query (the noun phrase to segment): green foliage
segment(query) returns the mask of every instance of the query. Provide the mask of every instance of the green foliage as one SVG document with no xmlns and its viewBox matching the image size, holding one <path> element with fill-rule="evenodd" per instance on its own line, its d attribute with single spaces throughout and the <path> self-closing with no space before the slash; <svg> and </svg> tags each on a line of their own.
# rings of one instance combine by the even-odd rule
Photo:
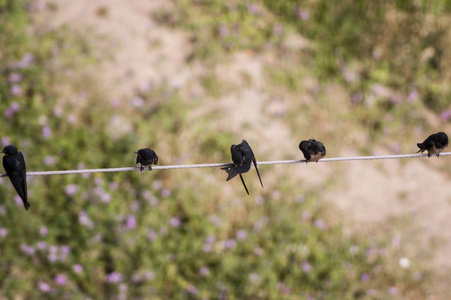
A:
<svg viewBox="0 0 451 300">
<path fill-rule="evenodd" d="M 386 238 L 344 234 L 341 223 L 329 221 L 330 210 L 321 203 L 315 194 L 305 192 L 302 183 L 288 185 L 289 175 L 277 177 L 281 190 L 265 188 L 260 196 L 225 198 L 224 191 L 211 183 L 218 170 L 201 172 L 186 170 L 172 172 L 133 172 L 29 178 L 30 211 L 25 212 L 7 179 L 0 179 L 0 293 L 4 298 L 95 299 L 143 298 L 166 299 L 310 299 L 388 298 L 407 291 L 420 296 L 424 289 L 423 282 L 411 277 L 414 272 L 427 275 L 427 270 L 418 266 L 405 271 L 392 267 L 398 261 L 386 256 L 390 246 Z M 39 34 L 35 38 L 26 31 L 30 23 L 25 1 L 0 1 L 0 112 L 4 125 L 0 129 L 3 144 L 15 144 L 25 154 L 28 170 L 92 168 L 103 168 L 135 165 L 133 152 L 142 147 L 153 147 L 163 164 L 192 158 L 196 163 L 230 159 L 229 147 L 240 139 L 226 131 L 209 127 L 210 121 L 221 112 L 193 121 L 185 113 L 196 106 L 185 99 L 180 91 L 163 85 L 141 90 L 128 102 L 109 103 L 90 81 L 90 76 L 80 83 L 77 92 L 61 97 L 60 86 L 76 80 L 70 75 L 97 61 L 88 40 L 67 28 Z M 381 93 L 381 85 L 394 89 L 409 84 L 402 92 L 427 94 L 425 105 L 438 111 L 447 105 L 447 101 L 436 103 L 444 92 L 438 83 L 442 56 L 434 52 L 428 65 L 419 64 L 403 69 L 403 63 L 417 56 L 400 58 L 392 53 L 380 61 L 367 60 L 374 49 L 373 40 L 380 42 L 382 26 L 373 26 L 385 20 L 383 12 L 388 9 L 383 2 L 347 1 L 337 4 L 327 1 L 310 1 L 299 7 L 299 1 L 268 1 L 254 2 L 208 0 L 202 1 L 178 1 L 174 11 L 162 11 L 155 16 L 162 24 L 183 28 L 191 33 L 194 50 L 190 59 L 208 60 L 239 50 L 262 52 L 268 47 L 280 48 L 286 28 L 293 28 L 311 39 L 315 46 L 311 54 L 321 79 L 335 77 L 355 95 L 376 97 L 375 102 L 356 101 L 352 111 L 345 118 L 370 129 L 370 135 L 375 138 L 384 131 L 381 114 L 399 121 L 394 126 L 413 126 L 421 121 L 411 111 L 411 105 L 394 101 L 394 94 Z M 295 92 L 302 89 L 302 72 L 286 66 L 267 71 L 274 84 Z M 223 93 L 219 79 L 215 77 L 203 77 L 200 81 L 206 91 L 216 98 Z M 396 7 L 401 10 L 413 10 L 415 22 L 420 9 L 397 0 Z M 362 75 L 352 82 L 341 76 L 345 68 Z M 427 47 L 419 38 L 412 48 L 417 55 Z M 429 35 L 433 41 L 441 41 L 444 35 L 433 29 Z M 298 15 L 307 16 L 301 10 L 310 10 L 310 20 L 301 22 Z M 426 80 L 426 71 L 438 77 L 432 84 Z M 410 70 L 408 80 L 402 77 L 402 70 Z M 100 9 L 98 13 L 107 18 L 108 11 Z"/>
</svg>

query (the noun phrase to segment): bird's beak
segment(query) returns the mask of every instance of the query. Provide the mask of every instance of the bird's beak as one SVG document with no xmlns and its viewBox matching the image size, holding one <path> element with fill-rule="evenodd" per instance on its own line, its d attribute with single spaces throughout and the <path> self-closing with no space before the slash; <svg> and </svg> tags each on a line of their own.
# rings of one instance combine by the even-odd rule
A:
<svg viewBox="0 0 451 300">
<path fill-rule="evenodd" d="M 137 152 L 134 152 L 134 154 L 137 154 Z"/>
</svg>

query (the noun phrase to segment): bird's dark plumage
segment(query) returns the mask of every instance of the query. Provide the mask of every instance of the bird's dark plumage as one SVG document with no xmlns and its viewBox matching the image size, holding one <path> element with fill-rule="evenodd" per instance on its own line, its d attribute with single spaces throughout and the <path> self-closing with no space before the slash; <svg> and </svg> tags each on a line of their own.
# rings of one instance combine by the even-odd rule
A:
<svg viewBox="0 0 451 300">
<path fill-rule="evenodd" d="M 243 178 L 241 174 L 248 172 L 250 168 L 252 163 L 253 163 L 260 181 L 262 188 L 263 186 L 262 181 L 259 173 L 256 160 L 252 150 L 247 141 L 243 140 L 240 144 L 231 146 L 231 152 L 233 164 L 229 166 L 220 168 L 224 170 L 228 173 L 227 181 L 233 178 L 237 175 L 240 175 L 240 178 L 246 190 L 247 194 L 249 194 L 248 190 L 246 186 Z"/>
<path fill-rule="evenodd" d="M 158 158 L 156 154 L 153 150 L 148 148 L 143 148 L 145 149 L 141 149 L 136 152 L 137 156 L 136 160 L 136 164 L 140 163 L 141 165 L 141 169 L 140 167 L 141 173 L 144 169 L 144 167 L 148 167 L 148 170 L 152 170 L 151 164 L 152 165 L 153 164 L 157 165 L 158 161 Z"/>
<path fill-rule="evenodd" d="M 299 145 L 299 148 L 302 152 L 306 160 L 306 162 L 313 161 L 319 162 L 317 161 L 322 158 L 326 155 L 326 149 L 322 143 L 313 139 L 308 139 L 310 140 L 306 140 L 302 141 Z"/>
<path fill-rule="evenodd" d="M 3 162 L 3 166 L 15 189 L 22 200 L 25 208 L 27 211 L 30 206 L 28 201 L 27 190 L 26 171 L 26 167 L 23 154 L 13 145 L 9 145 L 4 148 L 0 153 L 4 153 Z"/>
<path fill-rule="evenodd" d="M 430 135 L 423 143 L 417 143 L 417 146 L 420 150 L 416 153 L 420 152 L 422 153 L 425 151 L 429 152 L 428 153 L 428 157 L 432 157 L 430 156 L 435 155 L 438 157 L 443 150 L 448 146 L 448 138 L 445 132 L 439 132 L 438 133 Z"/>
</svg>

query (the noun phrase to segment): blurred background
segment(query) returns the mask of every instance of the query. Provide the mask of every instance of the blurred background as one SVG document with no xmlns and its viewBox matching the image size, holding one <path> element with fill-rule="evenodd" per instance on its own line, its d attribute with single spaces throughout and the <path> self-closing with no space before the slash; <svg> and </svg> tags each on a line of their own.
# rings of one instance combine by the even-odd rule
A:
<svg viewBox="0 0 451 300">
<path fill-rule="evenodd" d="M 231 162 L 230 146 L 247 139 L 258 161 L 300 159 L 299 141 L 313 137 L 326 145 L 328 157 L 416 153 L 416 144 L 437 131 L 450 132 L 451 111 L 450 90 L 451 1 L 444 0 L 423 1 L 301 0 L 133 0 L 0 0 L 0 146 L 14 144 L 24 153 L 28 171 L 36 171 L 135 166 L 135 151 L 146 146 L 155 150 L 162 165 Z M 0 299 L 448 299 L 451 295 L 448 276 L 451 265 L 451 208 L 450 161 L 449 157 L 415 159 L 260 166 L 264 189 L 260 185 L 253 167 L 244 177 L 251 194 L 247 196 L 238 178 L 225 182 L 227 174 L 218 168 L 28 177 L 30 211 L 26 211 L 7 177 L 0 178 Z"/>
</svg>

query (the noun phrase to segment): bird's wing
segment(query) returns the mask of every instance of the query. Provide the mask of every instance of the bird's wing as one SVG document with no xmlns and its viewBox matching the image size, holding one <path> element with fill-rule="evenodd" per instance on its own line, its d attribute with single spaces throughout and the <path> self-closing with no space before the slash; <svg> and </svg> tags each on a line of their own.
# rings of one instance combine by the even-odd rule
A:
<svg viewBox="0 0 451 300">
<path fill-rule="evenodd" d="M 16 191 L 19 195 L 24 201 L 27 199 L 27 189 L 26 191 L 27 186 L 24 174 L 25 174 L 25 171 L 20 170 L 21 166 L 21 160 L 10 157 L 3 156 L 3 165 L 8 176 L 12 184 Z M 22 160 L 23 162 L 23 155 Z"/>
</svg>

